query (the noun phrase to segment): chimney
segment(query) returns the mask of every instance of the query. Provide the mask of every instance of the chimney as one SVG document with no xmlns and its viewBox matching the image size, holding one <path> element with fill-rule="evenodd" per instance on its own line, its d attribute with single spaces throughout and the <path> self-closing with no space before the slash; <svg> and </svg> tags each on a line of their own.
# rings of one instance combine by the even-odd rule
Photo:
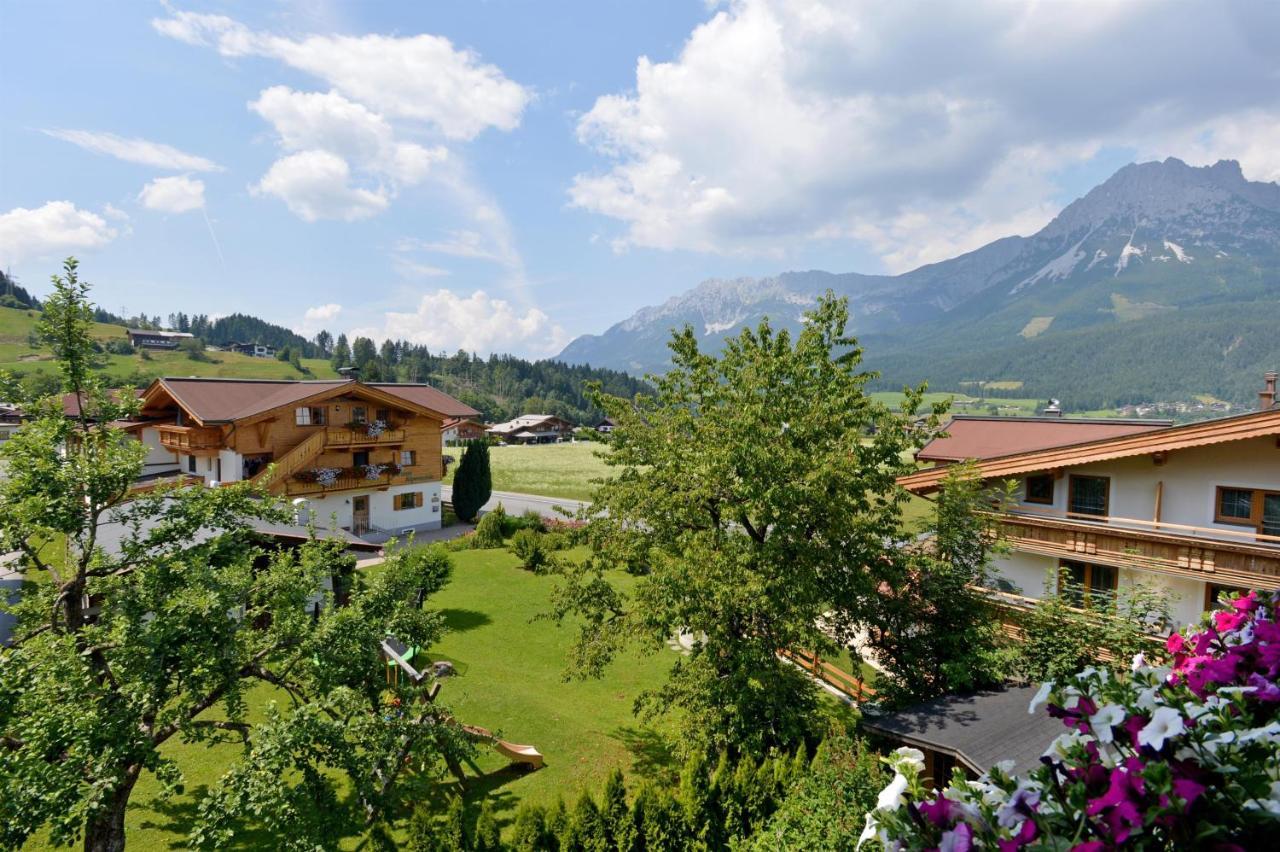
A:
<svg viewBox="0 0 1280 852">
<path fill-rule="evenodd" d="M 1267 372 L 1264 376 L 1264 389 L 1259 392 L 1259 410 L 1263 411 L 1270 410 L 1276 404 L 1277 390 L 1277 372 L 1273 370 Z"/>
</svg>

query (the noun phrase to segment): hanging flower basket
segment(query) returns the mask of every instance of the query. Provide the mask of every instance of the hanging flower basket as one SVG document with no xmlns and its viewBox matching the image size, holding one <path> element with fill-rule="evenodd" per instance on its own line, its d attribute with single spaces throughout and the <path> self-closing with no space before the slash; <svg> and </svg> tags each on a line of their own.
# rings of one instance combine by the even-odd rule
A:
<svg viewBox="0 0 1280 852">
<path fill-rule="evenodd" d="M 388 466 L 383 465 L 370 464 L 363 466 L 364 476 L 366 480 L 375 481 L 379 480 Z"/>
<path fill-rule="evenodd" d="M 375 420 L 367 424 L 367 434 L 371 437 L 378 437 L 384 433 L 388 427 L 386 422 L 382 420 Z"/>
<path fill-rule="evenodd" d="M 315 477 L 315 481 L 323 487 L 330 487 L 337 482 L 342 472 L 340 468 L 317 468 L 310 471 Z"/>
</svg>

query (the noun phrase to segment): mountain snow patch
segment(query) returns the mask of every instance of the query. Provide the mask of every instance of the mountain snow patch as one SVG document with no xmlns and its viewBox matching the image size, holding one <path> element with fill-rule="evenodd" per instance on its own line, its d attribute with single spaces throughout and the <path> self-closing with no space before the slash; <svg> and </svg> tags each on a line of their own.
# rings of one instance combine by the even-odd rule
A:
<svg viewBox="0 0 1280 852">
<path fill-rule="evenodd" d="M 709 336 L 732 329 L 746 318 L 740 316 L 726 322 L 709 322 L 704 324 L 704 336 Z"/>
<path fill-rule="evenodd" d="M 1097 249 L 1094 256 L 1088 265 L 1085 270 L 1086 272 L 1091 269 L 1100 262 L 1109 256 L 1107 252 L 1103 249 Z"/>
<path fill-rule="evenodd" d="M 1146 250 L 1145 244 L 1140 248 L 1133 245 L 1133 238 L 1136 233 L 1136 230 L 1131 236 L 1117 259 L 1115 266 L 1115 276 L 1118 276 L 1127 266 L 1131 257 L 1137 257 L 1140 261 Z"/>
<path fill-rule="evenodd" d="M 1185 252 L 1183 248 L 1177 244 L 1167 239 L 1163 239 L 1163 244 L 1166 249 L 1172 252 L 1178 261 L 1182 263 L 1190 263 L 1194 258 Z"/>
<path fill-rule="evenodd" d="M 1010 295 L 1016 294 L 1026 287 L 1031 286 L 1043 279 L 1051 281 L 1068 278 L 1076 266 L 1085 256 L 1081 248 L 1084 241 L 1090 235 L 1086 234 L 1085 238 L 1079 241 L 1066 252 L 1045 264 L 1039 271 L 1014 286 L 1010 291 Z"/>
</svg>

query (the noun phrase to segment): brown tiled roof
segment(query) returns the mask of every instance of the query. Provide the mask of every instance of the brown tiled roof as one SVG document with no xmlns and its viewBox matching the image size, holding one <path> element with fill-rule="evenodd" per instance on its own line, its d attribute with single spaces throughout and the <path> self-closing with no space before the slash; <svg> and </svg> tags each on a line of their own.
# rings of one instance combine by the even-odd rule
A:
<svg viewBox="0 0 1280 852">
<path fill-rule="evenodd" d="M 64 415 L 68 417 L 79 417 L 81 398 L 73 393 L 65 393 L 62 397 L 62 407 Z M 124 391 L 118 390 L 113 390 L 108 393 L 114 399 L 119 399 L 119 395 Z M 131 391 L 141 398 L 143 391 L 139 390 L 137 391 Z"/>
<path fill-rule="evenodd" d="M 1009 477 L 1073 465 L 1080 465 L 1120 458 L 1167 452 L 1196 447 L 1280 435 L 1280 407 L 1263 411 L 1176 426 L 1071 445 L 1034 450 L 978 460 L 978 471 L 983 478 L 989 479 Z M 947 471 L 945 465 L 920 471 L 899 478 L 898 483 L 909 490 L 919 492 L 933 491 L 945 478 Z"/>
<path fill-rule="evenodd" d="M 944 428 L 947 437 L 935 438 L 915 455 L 921 461 L 958 461 L 968 459 L 978 460 L 1147 432 L 1168 428 L 1171 421 L 1141 420 L 1006 417 L 955 416 Z"/>
<path fill-rule="evenodd" d="M 467 418 L 478 416 L 480 412 L 432 386 L 418 384 L 368 383 L 371 386 L 452 418 Z"/>
<path fill-rule="evenodd" d="M 355 387 L 362 384 L 352 379 L 294 381 L 200 378 L 161 378 L 156 382 L 191 414 L 204 423 L 226 422 L 243 419 L 279 407 L 302 401 L 312 397 L 349 386 Z M 371 384 L 367 386 L 446 416 L 469 416 L 479 413 L 437 389 L 424 385 Z"/>
<path fill-rule="evenodd" d="M 158 380 L 161 386 L 190 413 L 204 423 L 232 421 L 310 397 L 349 384 L 355 384 L 354 380 L 295 381 L 192 378 L 164 378 Z"/>
</svg>

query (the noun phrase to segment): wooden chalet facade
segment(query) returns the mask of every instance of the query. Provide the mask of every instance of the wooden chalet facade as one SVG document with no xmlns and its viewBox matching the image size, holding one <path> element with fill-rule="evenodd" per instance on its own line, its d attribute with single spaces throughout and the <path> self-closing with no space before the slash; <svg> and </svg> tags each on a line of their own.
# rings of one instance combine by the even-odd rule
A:
<svg viewBox="0 0 1280 852">
<path fill-rule="evenodd" d="M 1280 590 L 1280 407 L 1274 404 L 1275 375 L 1270 373 L 1261 411 L 1189 424 L 1137 430 L 1097 439 L 1002 454 L 969 454 L 986 482 L 1015 481 L 1015 502 L 996 517 L 1012 552 L 995 560 L 999 590 L 1032 599 L 1042 597 L 1045 582 L 1063 569 L 1088 592 L 1141 582 L 1170 590 L 1175 595 L 1174 616 L 1179 623 L 1192 622 L 1215 603 L 1220 592 L 1249 588 Z M 925 495 L 939 488 L 949 465 L 936 444 L 951 442 L 953 449 L 988 427 L 957 418 L 947 425 L 948 435 L 923 448 L 921 455 L 941 462 L 898 480 L 908 490 Z M 1019 427 L 1030 434 L 1040 428 L 1032 421 Z M 1034 433 L 1021 439 L 1036 442 Z"/>
<path fill-rule="evenodd" d="M 359 535 L 439 526 L 441 519 L 440 482 L 443 475 L 441 428 L 446 419 L 470 415 L 473 410 L 447 395 L 425 385 L 369 384 L 350 379 L 303 382 L 165 378 L 155 380 L 143 393 L 140 417 L 122 426 L 149 447 L 146 470 L 150 475 L 184 474 L 212 485 L 250 480 L 276 495 L 297 500 L 317 525 L 326 526 L 335 515 L 338 527 Z"/>
</svg>

